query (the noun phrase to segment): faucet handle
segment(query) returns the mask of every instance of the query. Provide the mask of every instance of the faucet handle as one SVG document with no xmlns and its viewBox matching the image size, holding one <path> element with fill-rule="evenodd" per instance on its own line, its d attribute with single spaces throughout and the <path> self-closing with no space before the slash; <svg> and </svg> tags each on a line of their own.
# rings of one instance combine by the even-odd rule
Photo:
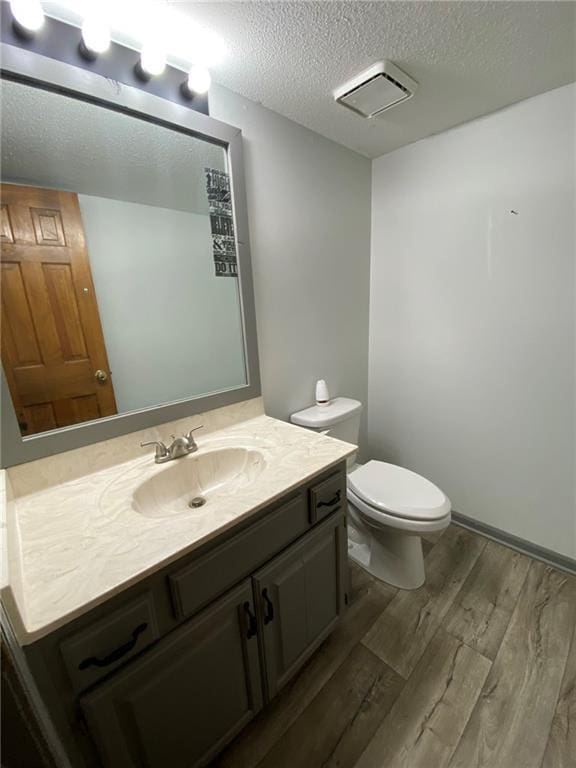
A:
<svg viewBox="0 0 576 768">
<path fill-rule="evenodd" d="M 190 429 L 186 437 L 192 447 L 194 447 L 196 444 L 193 433 L 198 430 L 203 428 L 203 425 L 199 425 L 195 427 L 191 429 Z"/>
<path fill-rule="evenodd" d="M 166 457 L 168 454 L 168 450 L 166 446 L 163 442 L 159 441 L 151 441 L 149 442 L 144 442 L 140 443 L 140 447 L 155 446 L 155 456 L 156 460 Z"/>
</svg>

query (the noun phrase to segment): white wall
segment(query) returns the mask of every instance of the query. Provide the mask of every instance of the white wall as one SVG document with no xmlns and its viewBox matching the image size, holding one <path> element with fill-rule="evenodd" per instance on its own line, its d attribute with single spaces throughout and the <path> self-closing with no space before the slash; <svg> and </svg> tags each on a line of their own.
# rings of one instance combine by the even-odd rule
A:
<svg viewBox="0 0 576 768">
<path fill-rule="evenodd" d="M 326 378 L 335 393 L 359 398 L 366 403 L 367 390 L 370 212 L 370 161 L 226 89 L 215 87 L 210 92 L 211 115 L 242 129 L 244 140 L 244 155 L 263 392 L 267 414 L 286 419 L 290 413 L 311 403 L 317 378 Z"/>
<path fill-rule="evenodd" d="M 369 446 L 373 456 L 400 463 L 429 477 L 443 488 L 459 512 L 566 555 L 576 557 L 575 450 L 575 136 L 576 86 L 566 86 L 378 159 L 373 166 L 369 400 Z"/>
<path fill-rule="evenodd" d="M 122 412 L 151 406 L 239 385 L 246 382 L 243 352 L 243 343 L 237 279 L 215 276 L 209 217 L 190 213 L 100 197 L 79 195 L 79 199 L 101 319 L 118 408 Z"/>
</svg>

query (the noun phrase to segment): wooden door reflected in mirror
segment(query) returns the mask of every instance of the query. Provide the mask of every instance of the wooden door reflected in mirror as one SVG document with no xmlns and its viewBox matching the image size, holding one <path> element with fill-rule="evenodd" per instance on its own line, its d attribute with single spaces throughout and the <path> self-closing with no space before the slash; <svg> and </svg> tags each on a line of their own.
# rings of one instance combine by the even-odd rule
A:
<svg viewBox="0 0 576 768">
<path fill-rule="evenodd" d="M 30 435 L 116 414 L 117 408 L 77 195 L 69 192 L 8 184 L 1 184 L 1 225 L 2 361 L 22 434 Z"/>
</svg>

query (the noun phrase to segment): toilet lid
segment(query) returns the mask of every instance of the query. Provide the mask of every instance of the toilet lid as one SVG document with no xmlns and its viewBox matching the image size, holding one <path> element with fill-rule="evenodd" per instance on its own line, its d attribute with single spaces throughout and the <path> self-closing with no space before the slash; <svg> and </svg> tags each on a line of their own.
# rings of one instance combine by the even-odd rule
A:
<svg viewBox="0 0 576 768">
<path fill-rule="evenodd" d="M 373 508 L 408 519 L 434 520 L 445 516 L 451 511 L 451 503 L 443 492 L 427 479 L 405 468 L 379 461 L 372 460 L 352 472 L 348 477 L 348 484 L 353 493 Z"/>
</svg>

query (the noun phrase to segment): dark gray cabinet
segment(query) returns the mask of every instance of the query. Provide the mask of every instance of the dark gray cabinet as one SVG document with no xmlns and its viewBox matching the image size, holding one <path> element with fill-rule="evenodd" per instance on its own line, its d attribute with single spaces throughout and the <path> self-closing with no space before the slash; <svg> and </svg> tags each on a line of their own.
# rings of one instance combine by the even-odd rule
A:
<svg viewBox="0 0 576 768">
<path fill-rule="evenodd" d="M 141 766 L 148 768 L 188 768 L 205 765 L 254 715 L 262 707 L 262 693 L 251 584 L 246 582 L 158 644 L 150 651 L 81 698 L 81 706 L 105 766 L 113 768 Z"/>
<path fill-rule="evenodd" d="M 347 560 L 345 520 L 346 486 L 345 464 L 339 464 L 309 480 L 197 550 L 180 557 L 80 617 L 23 650 L 53 722 L 75 768 L 199 768 L 207 764 L 283 686 L 334 628 L 347 603 Z"/>
<path fill-rule="evenodd" d="M 169 578 L 172 599 L 178 618 L 184 618 L 191 615 L 213 600 L 215 596 L 236 584 L 239 580 L 248 576 L 271 556 L 281 551 L 309 529 L 308 512 L 307 505 L 301 495 L 297 495 L 268 514 L 260 521 L 222 545 L 216 547 L 205 556 L 196 559 L 187 566 L 176 570 Z"/>
<path fill-rule="evenodd" d="M 333 629 L 344 606 L 344 576 L 342 550 L 345 545 L 343 518 L 339 515 L 319 526 L 315 532 L 293 546 L 254 575 L 254 586 L 261 624 L 260 636 L 263 647 L 268 696 L 272 698 Z"/>
</svg>

